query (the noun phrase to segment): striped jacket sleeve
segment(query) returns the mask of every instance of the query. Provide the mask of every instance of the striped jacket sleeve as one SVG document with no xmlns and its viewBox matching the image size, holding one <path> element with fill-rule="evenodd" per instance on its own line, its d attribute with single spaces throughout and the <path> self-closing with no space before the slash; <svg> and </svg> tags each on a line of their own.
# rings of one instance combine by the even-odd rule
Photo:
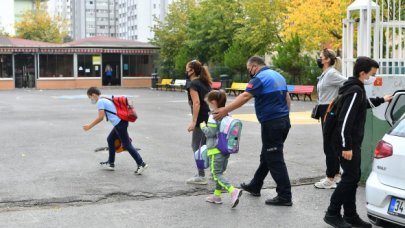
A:
<svg viewBox="0 0 405 228">
<path fill-rule="evenodd" d="M 355 123 L 356 115 L 357 115 L 362 104 L 363 95 L 361 89 L 353 91 L 355 92 L 348 94 L 342 106 L 341 110 L 339 114 L 339 123 L 342 125 L 338 128 L 339 130 L 339 135 L 341 139 L 342 146 L 342 150 L 352 150 L 352 130 Z"/>
</svg>

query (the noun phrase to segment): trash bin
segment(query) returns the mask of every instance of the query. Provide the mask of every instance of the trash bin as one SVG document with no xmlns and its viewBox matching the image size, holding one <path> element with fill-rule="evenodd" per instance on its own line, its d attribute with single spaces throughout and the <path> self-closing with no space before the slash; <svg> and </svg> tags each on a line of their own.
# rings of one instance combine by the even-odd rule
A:
<svg viewBox="0 0 405 228">
<path fill-rule="evenodd" d="M 151 84 L 153 89 L 156 89 L 157 87 L 157 85 L 159 78 L 157 73 L 152 73 L 151 76 Z"/>
<path fill-rule="evenodd" d="M 231 87 L 230 86 L 230 79 L 229 75 L 225 74 L 221 74 L 223 75 L 220 75 L 221 84 L 221 88 L 223 89 Z"/>
</svg>

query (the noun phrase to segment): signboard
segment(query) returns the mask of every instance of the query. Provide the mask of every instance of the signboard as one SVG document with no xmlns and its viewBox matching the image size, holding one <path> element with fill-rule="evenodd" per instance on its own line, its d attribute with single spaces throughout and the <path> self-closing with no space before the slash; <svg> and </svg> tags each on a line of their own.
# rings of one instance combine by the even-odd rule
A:
<svg viewBox="0 0 405 228">
<path fill-rule="evenodd" d="M 93 65 L 101 65 L 101 56 L 97 55 L 98 56 L 92 56 L 93 60 Z"/>
</svg>

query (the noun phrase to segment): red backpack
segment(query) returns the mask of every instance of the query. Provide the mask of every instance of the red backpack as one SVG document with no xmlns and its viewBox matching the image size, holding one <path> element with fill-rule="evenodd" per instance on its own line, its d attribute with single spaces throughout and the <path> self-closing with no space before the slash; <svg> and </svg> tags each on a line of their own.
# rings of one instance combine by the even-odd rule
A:
<svg viewBox="0 0 405 228">
<path fill-rule="evenodd" d="M 127 97 L 123 96 L 120 96 L 116 97 L 112 96 L 112 99 L 104 97 L 103 98 L 107 99 L 113 102 L 113 103 L 116 108 L 116 112 L 118 113 L 114 113 L 110 111 L 106 110 L 105 111 L 113 114 L 117 116 L 122 120 L 130 122 L 134 122 L 136 121 L 138 117 L 135 110 L 133 106 L 128 103 L 128 101 Z"/>
</svg>

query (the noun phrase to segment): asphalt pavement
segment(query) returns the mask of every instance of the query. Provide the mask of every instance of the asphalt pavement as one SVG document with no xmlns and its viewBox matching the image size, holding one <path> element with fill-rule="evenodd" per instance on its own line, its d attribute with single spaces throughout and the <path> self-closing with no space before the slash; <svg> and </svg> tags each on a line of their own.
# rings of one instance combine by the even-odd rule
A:
<svg viewBox="0 0 405 228">
<path fill-rule="evenodd" d="M 107 171 L 99 168 L 99 162 L 107 160 L 107 151 L 93 152 L 97 148 L 107 146 L 106 138 L 112 127 L 110 123 L 104 121 L 88 132 L 82 131 L 82 126 L 92 121 L 97 116 L 97 109 L 86 96 L 86 90 L 32 90 L 18 89 L 10 91 L 0 91 L 0 142 L 2 146 L 0 156 L 0 227 L 214 227 L 328 227 L 322 219 L 333 190 L 321 190 L 313 188 L 313 183 L 323 177 L 325 168 L 324 157 L 321 147 L 321 133 L 320 124 L 310 119 L 310 112 L 315 102 L 293 101 L 291 117 L 293 123 L 285 145 L 285 158 L 293 188 L 293 207 L 272 207 L 264 204 L 265 199 L 275 196 L 274 182 L 269 174 L 259 199 L 244 192 L 236 209 L 230 209 L 228 194 L 224 194 L 224 205 L 213 205 L 203 201 L 210 194 L 214 185 L 202 186 L 186 185 L 185 180 L 196 174 L 191 145 L 191 134 L 186 131 L 191 118 L 185 92 L 159 91 L 148 89 L 119 89 L 107 88 L 101 90 L 104 95 L 127 95 L 134 104 L 139 116 L 138 122 L 130 124 L 129 131 L 135 147 L 141 148 L 140 153 L 149 167 L 141 176 L 133 175 L 137 165 L 127 152 L 116 154 L 115 171 Z M 251 179 L 258 165 L 261 145 L 259 124 L 254 117 L 253 100 L 231 114 L 243 117 L 243 129 L 239 154 L 231 156 L 225 176 L 236 186 Z M 358 193 L 358 212 L 366 220 L 364 188 L 360 187 Z M 229 103 L 235 96 L 229 96 Z"/>
</svg>

